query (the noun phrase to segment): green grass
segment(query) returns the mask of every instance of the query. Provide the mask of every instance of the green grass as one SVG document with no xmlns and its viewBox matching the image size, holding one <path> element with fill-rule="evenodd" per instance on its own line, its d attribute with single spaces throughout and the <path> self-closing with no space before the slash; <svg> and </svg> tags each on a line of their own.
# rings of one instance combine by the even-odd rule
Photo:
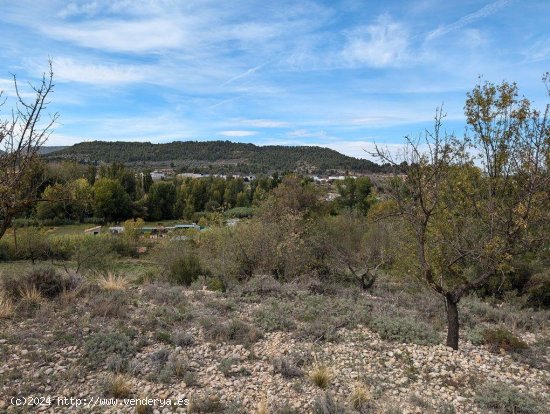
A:
<svg viewBox="0 0 550 414">
<path fill-rule="evenodd" d="M 145 259 L 119 258 L 111 263 L 110 270 L 114 272 L 127 275 L 130 281 L 133 282 L 140 279 L 140 276 L 144 276 L 149 272 L 156 275 L 160 275 L 161 271 L 158 264 Z M 24 274 L 34 268 L 41 268 L 45 266 L 51 266 L 51 261 L 36 261 L 34 267 L 31 262 L 26 260 L 18 261 L 0 262 L 0 277 L 3 275 Z M 64 261 L 63 264 L 69 269 L 75 269 L 77 264 L 73 261 Z M 63 266 L 53 266 L 60 271 L 64 271 Z"/>
<path fill-rule="evenodd" d="M 25 260 L 19 261 L 0 262 L 0 275 L 20 274 L 24 274 L 29 270 L 33 268 L 32 262 Z M 36 262 L 36 265 L 33 267 L 41 267 L 39 266 L 44 263 L 41 262 Z"/>
<path fill-rule="evenodd" d="M 84 234 L 84 230 L 97 226 L 93 224 L 76 224 L 74 225 L 64 225 L 60 226 L 44 227 L 48 235 L 54 236 L 75 235 L 79 235 Z M 104 232 L 108 232 L 108 226 L 102 226 L 101 231 Z"/>
</svg>

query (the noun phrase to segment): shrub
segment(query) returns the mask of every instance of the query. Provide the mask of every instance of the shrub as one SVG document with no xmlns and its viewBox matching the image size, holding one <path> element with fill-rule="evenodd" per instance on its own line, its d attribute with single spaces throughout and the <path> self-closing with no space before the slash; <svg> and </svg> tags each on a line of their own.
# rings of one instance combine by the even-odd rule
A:
<svg viewBox="0 0 550 414">
<path fill-rule="evenodd" d="M 171 344 L 172 342 L 171 334 L 165 331 L 157 331 L 155 335 L 155 339 L 166 344 Z"/>
<path fill-rule="evenodd" d="M 188 371 L 187 370 L 182 378 L 186 385 L 187 386 L 195 386 L 199 385 L 198 378 L 197 380 L 197 376 L 194 372 Z"/>
<path fill-rule="evenodd" d="M 199 259 L 194 254 L 188 254 L 177 258 L 170 264 L 168 276 L 171 282 L 182 285 L 188 286 L 203 273 Z"/>
<path fill-rule="evenodd" d="M 322 389 L 326 389 L 331 381 L 331 374 L 328 368 L 324 366 L 319 365 L 311 371 L 309 376 L 311 381 L 317 386 Z"/>
<path fill-rule="evenodd" d="M 225 211 L 224 215 L 229 218 L 248 218 L 253 216 L 253 212 L 254 212 L 252 207 L 235 207 L 226 211 Z"/>
<path fill-rule="evenodd" d="M 405 343 L 413 343 L 423 345 L 438 343 L 439 339 L 437 333 L 429 326 L 416 320 L 409 318 L 393 318 L 379 317 L 372 320 L 369 326 L 378 333 L 382 339 L 390 341 Z"/>
<path fill-rule="evenodd" d="M 137 400 L 136 409 L 136 414 L 153 414 L 154 410 L 153 405 L 150 405 L 146 403 L 148 402 L 144 400 L 147 398 L 141 398 Z"/>
<path fill-rule="evenodd" d="M 194 413 L 219 413 L 224 412 L 225 408 L 219 397 L 215 394 L 209 392 L 202 396 L 198 396 L 190 400 L 190 404 L 187 411 Z"/>
<path fill-rule="evenodd" d="M 493 352 L 498 352 L 501 348 L 508 352 L 516 352 L 528 348 L 528 345 L 509 331 L 503 328 L 497 328 L 495 329 L 485 329 L 482 334 L 483 338 L 483 343 Z"/>
<path fill-rule="evenodd" d="M 167 365 L 167 367 L 172 374 L 177 378 L 184 378 L 186 373 L 188 372 L 189 368 L 187 360 L 183 359 L 175 354 L 171 354 L 169 358 Z"/>
<path fill-rule="evenodd" d="M 485 385 L 479 389 L 475 397 L 475 401 L 483 408 L 489 410 L 493 410 L 497 413 L 506 414 L 542 414 L 545 410 L 536 400 L 536 399 L 524 391 L 520 391 L 514 387 L 503 383 L 491 383 Z"/>
<path fill-rule="evenodd" d="M 112 251 L 110 242 L 113 236 L 105 235 L 96 236 L 82 235 L 68 237 L 68 236 L 61 237 L 57 242 L 59 250 L 66 251 L 70 254 L 70 258 L 75 262 L 78 270 L 87 270 L 103 272 L 108 271 L 113 262 L 117 257 L 116 253 Z"/>
<path fill-rule="evenodd" d="M 344 406 L 335 399 L 331 393 L 327 392 L 325 394 L 316 398 L 313 405 L 313 414 L 346 414 L 347 412 Z"/>
<path fill-rule="evenodd" d="M 127 359 L 115 354 L 111 354 L 106 361 L 107 369 L 112 372 L 116 374 L 123 373 L 127 371 L 129 366 L 129 362 Z"/>
<path fill-rule="evenodd" d="M 286 358 L 278 357 L 280 358 L 274 358 L 272 362 L 273 364 L 274 372 L 281 374 L 285 378 L 292 378 L 299 377 L 303 376 L 303 372 L 300 368 L 293 364 L 293 362 Z"/>
<path fill-rule="evenodd" d="M 7 261 L 11 259 L 9 244 L 3 241 L 0 241 L 0 262 L 5 261 Z"/>
<path fill-rule="evenodd" d="M 125 257 L 138 258 L 139 256 L 135 243 L 131 240 L 126 237 L 113 237 L 109 240 L 110 242 L 111 251 L 115 252 L 121 257 Z"/>
<path fill-rule="evenodd" d="M 526 293 L 526 305 L 533 308 L 538 309 L 550 309 L 550 271 L 546 272 L 535 275 L 532 277 L 527 286 Z"/>
<path fill-rule="evenodd" d="M 286 402 L 274 402 L 272 406 L 271 411 L 268 411 L 269 413 L 274 414 L 298 414 L 301 412 L 300 411 L 292 407 L 289 403 L 285 401 Z"/>
<path fill-rule="evenodd" d="M 237 319 L 233 319 L 228 322 L 222 322 L 221 318 L 206 317 L 199 321 L 203 328 L 205 337 L 210 340 L 221 342 L 228 342 L 241 344 L 248 346 L 255 342 L 261 338 L 261 332 L 249 324 Z"/>
<path fill-rule="evenodd" d="M 125 293 L 121 291 L 101 291 L 91 295 L 90 300 L 89 307 L 91 315 L 104 318 L 106 317 L 115 318 L 124 318 L 127 313 L 127 297 Z"/>
<path fill-rule="evenodd" d="M 115 355 L 126 360 L 127 360 L 133 356 L 137 350 L 129 336 L 121 332 L 114 331 L 112 332 L 99 332 L 90 337 L 85 343 L 85 352 L 86 360 L 93 366 L 100 367 L 107 361 L 110 356 Z"/>
<path fill-rule="evenodd" d="M 268 332 L 279 331 L 288 331 L 296 329 L 296 325 L 292 318 L 291 306 L 287 303 L 273 300 L 261 305 L 255 312 L 253 316 L 254 322 L 259 327 Z"/>
<path fill-rule="evenodd" d="M 218 368 L 222 374 L 226 377 L 231 377 L 245 375 L 250 375 L 249 371 L 243 367 L 235 368 L 235 366 L 238 362 L 238 360 L 231 358 L 225 358 L 220 361 Z"/>
<path fill-rule="evenodd" d="M 172 336 L 172 340 L 173 342 L 176 346 L 185 347 L 189 347 L 193 345 L 195 341 L 193 336 L 191 333 L 178 331 L 179 332 L 175 332 Z"/>
<path fill-rule="evenodd" d="M 255 275 L 244 283 L 242 289 L 242 294 L 249 295 L 253 294 L 261 296 L 271 296 L 269 297 L 277 296 L 285 291 L 281 283 L 269 275 Z"/>
<path fill-rule="evenodd" d="M 224 292 L 226 291 L 226 287 L 223 281 L 219 278 L 215 277 L 216 278 L 211 278 L 207 279 L 207 288 L 212 291 Z"/>
<path fill-rule="evenodd" d="M 305 336 L 316 341 L 323 340 L 328 341 L 332 341 L 338 338 L 338 328 L 352 328 L 359 324 L 365 324 L 369 322 L 370 318 L 370 305 L 364 303 L 364 300 L 354 300 L 349 298 L 333 297 L 321 295 L 307 296 L 294 304 L 293 309 L 296 319 L 306 323 L 300 328 L 300 332 Z"/>
<path fill-rule="evenodd" d="M 14 276 L 2 278 L 3 291 L 10 297 L 16 299 L 21 297 L 21 293 L 29 289 L 35 288 L 43 297 L 51 299 L 57 296 L 66 290 L 74 290 L 81 284 L 82 278 L 76 274 L 67 275 L 61 274 L 50 268 L 34 269 L 22 276 L 18 277 Z"/>
<path fill-rule="evenodd" d="M 467 339 L 474 345 L 478 346 L 483 344 L 484 340 L 483 336 L 484 330 L 485 329 L 477 327 L 468 331 L 467 335 Z"/>
</svg>

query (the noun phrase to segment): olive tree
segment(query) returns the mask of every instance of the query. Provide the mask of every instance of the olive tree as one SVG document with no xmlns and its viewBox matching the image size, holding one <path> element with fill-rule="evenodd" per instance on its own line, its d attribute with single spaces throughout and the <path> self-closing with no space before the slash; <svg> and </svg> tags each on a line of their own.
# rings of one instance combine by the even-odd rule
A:
<svg viewBox="0 0 550 414">
<path fill-rule="evenodd" d="M 519 98 L 516 84 L 504 82 L 499 86 L 486 82 L 477 85 L 467 96 L 465 107 L 467 131 L 462 138 L 444 132 L 442 124 L 444 116 L 441 110 L 437 111 L 434 130 L 426 133 L 418 139 L 407 138 L 403 156 L 398 158 L 378 147 L 377 154 L 382 160 L 398 165 L 404 158 L 409 166 L 405 177 L 394 177 L 388 192 L 392 207 L 387 215 L 399 217 L 413 237 L 417 266 L 415 274 L 444 299 L 447 317 L 447 346 L 458 349 L 459 341 L 459 323 L 458 304 L 464 296 L 484 286 L 490 278 L 500 275 L 504 277 L 513 270 L 513 258 L 541 246 L 547 236 L 550 221 L 549 174 L 549 103 L 541 111 L 534 109 L 530 100 Z M 548 76 L 543 79 L 548 87 Z"/>
<path fill-rule="evenodd" d="M 21 211 L 33 205 L 38 199 L 38 186 L 29 179 L 40 148 L 47 140 L 58 117 L 57 113 L 51 114 L 47 119 L 43 119 L 43 115 L 49 103 L 47 99 L 54 89 L 52 64 L 50 60 L 49 72 L 43 74 L 41 81 L 38 85 L 31 85 L 33 98 L 26 99 L 26 94 L 21 92 L 15 74 L 13 78 L 15 94 L 15 105 L 5 119 L 0 119 L 0 239 L 11 225 L 15 216 Z M 0 107 L 5 104 L 6 100 L 0 91 Z"/>
</svg>

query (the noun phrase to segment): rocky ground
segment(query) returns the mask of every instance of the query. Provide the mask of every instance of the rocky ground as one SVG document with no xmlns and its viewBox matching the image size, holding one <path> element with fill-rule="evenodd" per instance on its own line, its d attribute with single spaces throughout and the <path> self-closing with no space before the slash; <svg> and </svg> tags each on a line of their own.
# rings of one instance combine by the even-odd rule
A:
<svg viewBox="0 0 550 414">
<path fill-rule="evenodd" d="M 550 381 L 547 326 L 543 323 L 530 330 L 517 329 L 518 336 L 530 347 L 530 355 L 492 349 L 463 340 L 459 352 L 432 342 L 419 331 L 416 337 L 405 336 L 406 343 L 388 339 L 387 333 L 369 322 L 383 306 L 376 304 L 385 298 L 359 293 L 348 303 L 336 296 L 309 292 L 296 296 L 279 286 L 276 290 L 252 288 L 233 295 L 157 284 L 113 288 L 102 288 L 92 285 L 50 300 L 40 298 L 20 304 L 12 317 L 0 321 L 0 411 L 5 412 L 112 412 L 166 413 L 179 412 L 273 413 L 467 413 L 501 412 L 550 413 Z M 124 404 L 123 398 L 159 398 L 155 406 L 135 406 L 135 402 Z M 490 403 L 491 399 L 516 399 L 514 412 Z M 174 403 L 188 398 L 190 405 L 168 406 L 167 399 Z M 73 406 L 61 405 L 61 397 L 74 398 Z M 27 406 L 17 406 L 14 397 L 27 398 Z M 331 319 L 331 312 L 338 313 L 341 323 Z M 314 303 L 310 307 L 300 308 L 304 303 Z M 109 405 L 115 397 L 118 405 Z"/>
</svg>

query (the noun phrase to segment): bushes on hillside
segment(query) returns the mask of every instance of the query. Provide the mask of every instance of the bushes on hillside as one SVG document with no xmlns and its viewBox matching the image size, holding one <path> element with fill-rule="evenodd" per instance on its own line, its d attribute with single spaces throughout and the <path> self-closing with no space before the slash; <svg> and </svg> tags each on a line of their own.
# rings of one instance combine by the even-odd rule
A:
<svg viewBox="0 0 550 414">
<path fill-rule="evenodd" d="M 407 318 L 393 318 L 379 317 L 371 320 L 370 327 L 373 329 L 379 334 L 382 339 L 390 341 L 406 343 L 412 343 L 424 345 L 429 344 L 435 344 L 439 342 L 438 336 L 434 329 L 426 324 L 416 320 Z"/>
<path fill-rule="evenodd" d="M 200 276 L 203 272 L 199 259 L 193 254 L 186 254 L 176 258 L 169 264 L 169 272 L 168 276 L 171 282 L 182 285 L 188 286 Z"/>
<path fill-rule="evenodd" d="M 545 271 L 547 272 L 537 274 L 533 276 L 526 286 L 526 305 L 538 309 L 550 309 L 550 271 Z"/>
<path fill-rule="evenodd" d="M 497 352 L 502 349 L 508 352 L 516 352 L 528 348 L 527 344 L 508 330 L 503 328 L 497 328 L 495 329 L 485 329 L 482 333 L 483 343 L 493 352 Z"/>
<path fill-rule="evenodd" d="M 23 275 L 13 276 L 6 276 L 1 280 L 2 286 L 2 290 L 10 297 L 14 299 L 20 298 L 25 290 L 34 289 L 43 297 L 53 299 L 64 291 L 74 290 L 81 284 L 82 280 L 77 274 L 63 274 L 58 272 L 51 268 L 44 268 L 42 269 L 34 269 Z"/>
<path fill-rule="evenodd" d="M 484 409 L 490 410 L 502 414 L 541 414 L 545 412 L 543 407 L 537 402 L 535 398 L 523 390 L 521 391 L 510 385 L 502 383 L 488 383 L 478 390 L 475 397 L 476 402 Z"/>
</svg>

